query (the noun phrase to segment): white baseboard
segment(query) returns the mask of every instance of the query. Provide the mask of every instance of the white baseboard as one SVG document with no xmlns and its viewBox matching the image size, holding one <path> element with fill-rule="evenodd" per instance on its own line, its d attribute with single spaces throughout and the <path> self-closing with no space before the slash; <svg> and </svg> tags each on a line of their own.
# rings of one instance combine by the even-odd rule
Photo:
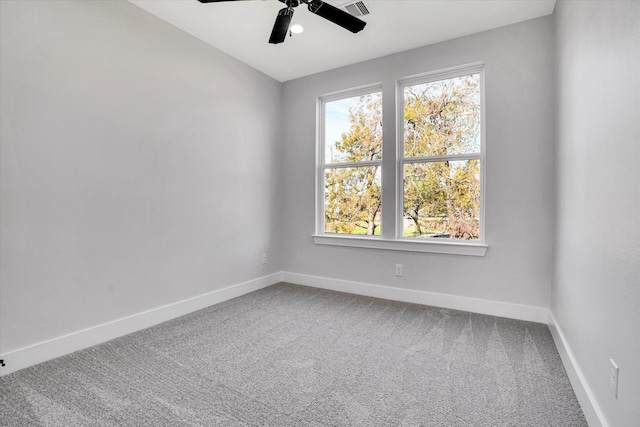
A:
<svg viewBox="0 0 640 427">
<path fill-rule="evenodd" d="M 321 277 L 288 272 L 280 272 L 234 285 L 102 324 L 5 353 L 0 355 L 6 365 L 1 371 L 2 376 L 18 370 L 135 332 L 195 311 L 266 287 L 282 281 L 307 286 L 392 300 L 466 311 L 502 317 L 548 324 L 566 371 L 590 427 L 609 427 L 591 389 L 568 344 L 566 338 L 553 315 L 547 308 L 502 302 L 437 293 Z"/>
<path fill-rule="evenodd" d="M 213 291 L 211 292 L 139 313 L 35 344 L 8 352 L 0 355 L 0 359 L 4 360 L 6 366 L 1 369 L 1 375 L 5 375 L 18 370 L 95 345 L 108 341 L 127 334 L 147 328 L 166 321 L 251 292 L 277 283 L 282 281 L 282 274 L 278 272 L 273 274 Z"/>
<path fill-rule="evenodd" d="M 541 323 L 548 323 L 548 308 L 502 302 L 430 292 L 356 282 L 287 272 L 282 272 L 282 280 L 290 283 L 343 292 L 386 299 L 458 310 Z"/>
<path fill-rule="evenodd" d="M 575 357 L 561 328 L 558 324 L 551 310 L 549 313 L 548 325 L 571 384 L 585 416 L 587 422 L 590 427 L 609 427 L 609 426 L 591 388 L 590 387 Z"/>
<path fill-rule="evenodd" d="M 5 353 L 0 355 L 6 365 L 1 371 L 2 376 L 18 370 L 135 332 L 192 312 L 254 291 L 282 281 L 302 285 L 386 299 L 472 312 L 534 322 L 548 323 L 549 315 L 547 308 L 501 302 L 378 285 L 286 272 L 279 272 L 267 276 L 231 286 L 102 324 Z"/>
</svg>

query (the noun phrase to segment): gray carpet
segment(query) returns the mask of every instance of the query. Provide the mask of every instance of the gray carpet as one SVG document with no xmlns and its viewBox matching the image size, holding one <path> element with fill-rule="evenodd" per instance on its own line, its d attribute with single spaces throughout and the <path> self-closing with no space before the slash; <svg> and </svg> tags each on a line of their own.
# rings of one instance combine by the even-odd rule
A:
<svg viewBox="0 0 640 427">
<path fill-rule="evenodd" d="M 546 325 L 418 305 L 383 300 L 281 283 L 124 337 L 2 377 L 0 381 L 0 425 L 7 426 L 405 426 L 587 426 Z"/>
</svg>

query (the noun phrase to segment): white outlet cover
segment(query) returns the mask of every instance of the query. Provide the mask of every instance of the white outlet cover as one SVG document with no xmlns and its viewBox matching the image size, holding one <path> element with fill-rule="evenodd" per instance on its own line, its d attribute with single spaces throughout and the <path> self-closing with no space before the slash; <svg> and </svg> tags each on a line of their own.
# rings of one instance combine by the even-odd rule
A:
<svg viewBox="0 0 640 427">
<path fill-rule="evenodd" d="M 401 264 L 396 264 L 395 267 L 395 275 L 399 277 L 403 276 L 403 265 Z"/>
</svg>

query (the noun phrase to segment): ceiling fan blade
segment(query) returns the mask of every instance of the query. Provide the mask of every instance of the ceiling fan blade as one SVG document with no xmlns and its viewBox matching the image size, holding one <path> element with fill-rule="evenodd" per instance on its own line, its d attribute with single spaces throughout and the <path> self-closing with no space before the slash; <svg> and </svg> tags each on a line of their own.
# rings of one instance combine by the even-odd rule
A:
<svg viewBox="0 0 640 427">
<path fill-rule="evenodd" d="M 288 32 L 291 21 L 293 16 L 294 10 L 291 8 L 284 8 L 279 11 L 268 43 L 277 44 L 282 43 L 285 39 Z"/>
<path fill-rule="evenodd" d="M 307 2 L 309 11 L 326 19 L 354 33 L 356 33 L 364 29 L 366 22 L 361 20 L 346 12 L 332 5 L 319 0 L 311 0 Z"/>
</svg>

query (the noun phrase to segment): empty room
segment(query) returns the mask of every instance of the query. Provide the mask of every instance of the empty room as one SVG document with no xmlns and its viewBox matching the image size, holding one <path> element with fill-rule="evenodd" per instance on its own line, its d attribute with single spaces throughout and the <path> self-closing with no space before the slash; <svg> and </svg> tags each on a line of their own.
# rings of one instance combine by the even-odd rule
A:
<svg viewBox="0 0 640 427">
<path fill-rule="evenodd" d="M 0 0 L 0 426 L 640 426 L 640 0 Z"/>
</svg>

